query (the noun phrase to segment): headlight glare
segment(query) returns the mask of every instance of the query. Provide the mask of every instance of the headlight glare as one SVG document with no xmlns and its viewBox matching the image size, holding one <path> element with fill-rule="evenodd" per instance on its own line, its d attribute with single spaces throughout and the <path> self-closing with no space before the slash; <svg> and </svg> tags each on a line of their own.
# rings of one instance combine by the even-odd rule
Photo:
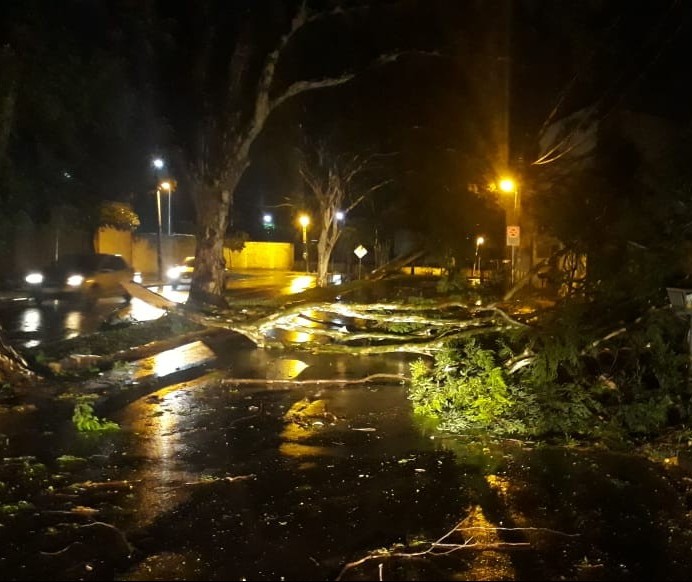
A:
<svg viewBox="0 0 692 582">
<path fill-rule="evenodd" d="M 30 284 L 41 284 L 43 281 L 43 276 L 41 273 L 33 272 L 34 273 L 30 273 L 25 277 L 25 281 Z"/>
<path fill-rule="evenodd" d="M 84 279 L 85 278 L 81 275 L 75 274 L 77 275 L 72 275 L 68 277 L 66 282 L 68 286 L 74 287 L 78 287 L 79 286 L 83 283 Z"/>
</svg>

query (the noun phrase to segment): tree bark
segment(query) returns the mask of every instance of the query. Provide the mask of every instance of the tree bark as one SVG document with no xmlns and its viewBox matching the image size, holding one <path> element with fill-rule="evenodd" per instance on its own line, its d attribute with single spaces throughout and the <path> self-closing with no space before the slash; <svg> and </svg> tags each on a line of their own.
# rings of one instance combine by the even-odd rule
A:
<svg viewBox="0 0 692 582">
<path fill-rule="evenodd" d="M 233 191 L 238 180 L 233 183 L 226 183 L 223 188 L 219 185 L 215 186 L 198 185 L 196 196 L 199 229 L 197 241 L 194 276 L 192 280 L 188 302 L 196 306 L 209 305 L 223 306 L 225 302 L 223 297 L 224 285 L 224 274 L 225 266 L 223 256 L 223 246 L 228 224 Z"/>
</svg>

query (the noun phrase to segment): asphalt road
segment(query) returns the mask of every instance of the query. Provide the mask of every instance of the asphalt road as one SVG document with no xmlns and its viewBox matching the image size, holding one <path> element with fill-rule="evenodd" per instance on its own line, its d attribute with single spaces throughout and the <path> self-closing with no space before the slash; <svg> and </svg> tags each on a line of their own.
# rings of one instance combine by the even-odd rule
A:
<svg viewBox="0 0 692 582">
<path fill-rule="evenodd" d="M 164 312 L 134 298 L 128 306 L 119 298 L 101 299 L 92 308 L 67 301 L 49 301 L 38 307 L 26 293 L 16 292 L 0 296 L 0 323 L 10 342 L 22 347 L 34 347 L 43 343 L 96 332 L 107 319 L 117 310 L 121 316 L 129 316 L 138 321 L 144 321 L 159 318 Z M 314 285 L 315 277 L 304 273 L 288 272 L 245 271 L 233 273 L 227 284 L 233 299 L 260 299 L 298 293 Z M 168 285 L 161 286 L 147 285 L 150 289 L 176 302 L 186 302 L 189 290 L 183 288 L 175 291 Z"/>
</svg>

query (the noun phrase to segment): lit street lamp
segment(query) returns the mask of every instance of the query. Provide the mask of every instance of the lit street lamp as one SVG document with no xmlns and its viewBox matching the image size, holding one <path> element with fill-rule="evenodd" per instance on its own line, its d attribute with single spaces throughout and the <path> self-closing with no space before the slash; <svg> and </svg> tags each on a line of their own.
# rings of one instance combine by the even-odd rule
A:
<svg viewBox="0 0 692 582">
<path fill-rule="evenodd" d="M 512 218 L 511 224 L 507 224 L 507 245 L 511 247 L 511 285 L 515 283 L 517 275 L 517 249 L 520 245 L 520 230 L 519 221 L 520 207 L 518 201 L 518 186 L 515 181 L 510 178 L 504 178 L 499 181 L 499 188 L 502 192 L 514 194 Z"/>
<path fill-rule="evenodd" d="M 481 260 L 480 255 L 480 246 L 484 244 L 485 241 L 483 236 L 478 236 L 476 240 L 476 248 L 472 276 L 476 276 L 476 264 L 477 266 L 477 271 L 481 280 L 482 280 Z"/>
<path fill-rule="evenodd" d="M 299 218 L 299 222 L 302 227 L 303 251 L 303 258 L 305 261 L 306 273 L 309 273 L 308 251 L 307 234 L 307 227 L 310 223 L 310 219 L 308 215 L 302 214 Z"/>
<path fill-rule="evenodd" d="M 163 280 L 162 259 L 161 241 L 162 231 L 161 208 L 161 203 L 160 194 L 162 185 L 158 185 L 156 189 L 157 209 L 157 222 L 158 226 L 157 235 L 157 261 L 158 278 L 161 284 Z"/>
<path fill-rule="evenodd" d="M 152 165 L 158 170 L 162 170 L 165 165 L 164 161 L 160 158 L 156 158 L 152 161 Z"/>
<path fill-rule="evenodd" d="M 160 188 L 167 191 L 169 196 L 168 197 L 168 219 L 167 232 L 170 237 L 171 234 L 171 215 L 172 197 L 172 193 L 173 189 L 171 183 L 167 181 L 165 181 L 160 184 Z"/>
</svg>

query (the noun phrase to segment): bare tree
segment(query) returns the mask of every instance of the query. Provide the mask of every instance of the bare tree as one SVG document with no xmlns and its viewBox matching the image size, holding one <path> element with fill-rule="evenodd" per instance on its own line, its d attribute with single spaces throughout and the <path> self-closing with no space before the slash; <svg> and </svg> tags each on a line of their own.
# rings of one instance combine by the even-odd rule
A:
<svg viewBox="0 0 692 582">
<path fill-rule="evenodd" d="M 367 174 L 374 156 L 366 157 L 355 154 L 343 154 L 339 156 L 331 156 L 322 145 L 313 156 L 304 155 L 300 165 L 300 174 L 314 199 L 319 221 L 319 233 L 317 251 L 317 286 L 326 287 L 328 283 L 328 268 L 333 250 L 342 232 L 338 218 L 338 213 L 343 212 L 345 216 L 370 194 L 392 180 L 385 180 L 374 184 L 367 180 Z"/>
<path fill-rule="evenodd" d="M 222 302 L 224 262 L 222 252 L 234 193 L 250 161 L 251 146 L 262 132 L 270 115 L 289 99 L 313 90 L 343 85 L 355 77 L 356 72 L 286 83 L 277 83 L 277 69 L 282 58 L 298 34 L 314 21 L 334 16 L 342 16 L 352 10 L 337 6 L 327 11 L 314 12 L 303 1 L 291 19 L 287 30 L 278 40 L 272 50 L 263 52 L 258 32 L 261 21 L 252 7 L 243 16 L 225 73 L 225 91 L 202 104 L 200 130 L 190 152 L 190 174 L 197 217 L 198 232 L 196 265 L 190 292 L 190 302 L 197 304 L 217 304 Z M 219 59 L 213 43 L 228 37 L 228 32 L 207 14 L 207 20 L 202 26 L 205 45 L 199 51 L 195 74 L 201 76 L 199 86 L 211 86 L 219 69 L 213 69 L 212 62 L 218 64 Z M 380 56 L 370 63 L 369 67 L 395 62 L 403 53 L 397 52 Z M 360 6 L 353 10 L 368 10 Z"/>
</svg>

